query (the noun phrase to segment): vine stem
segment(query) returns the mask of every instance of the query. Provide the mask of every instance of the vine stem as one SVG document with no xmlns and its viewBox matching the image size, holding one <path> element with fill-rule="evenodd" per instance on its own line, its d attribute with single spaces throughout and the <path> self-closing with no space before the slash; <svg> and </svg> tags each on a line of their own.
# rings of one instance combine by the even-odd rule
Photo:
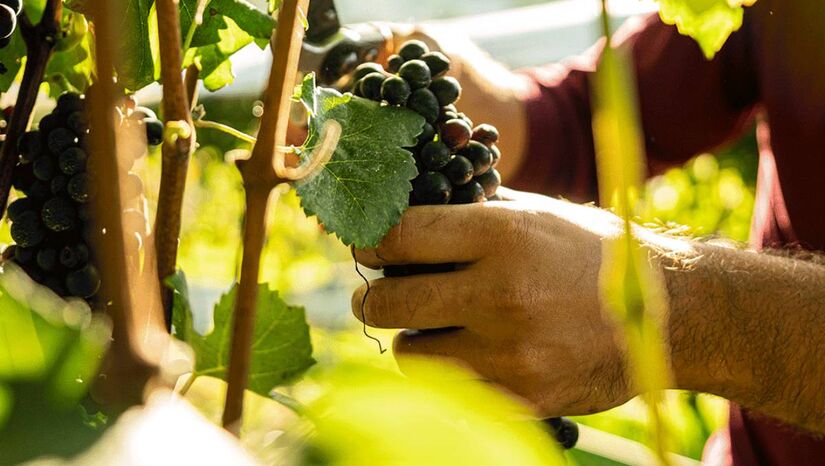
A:
<svg viewBox="0 0 825 466">
<path fill-rule="evenodd" d="M 195 131 L 191 130 L 189 137 L 165 138 L 162 148 L 162 161 L 161 178 L 155 222 L 154 242 L 157 259 L 156 265 L 159 284 L 175 273 L 180 231 L 183 199 L 189 159 L 195 144 Z M 181 76 L 182 61 L 181 40 L 178 6 L 176 0 L 158 0 L 156 4 L 158 21 L 158 30 L 162 80 L 163 84 L 163 113 L 166 123 L 175 122 L 188 125 L 192 129 L 191 107 L 187 87 L 194 94 L 197 88 L 197 77 L 192 84 L 192 66 L 187 71 L 187 84 Z M 167 287 L 161 287 L 161 297 L 167 329 L 171 327 L 173 292 Z"/>
<path fill-rule="evenodd" d="M 245 391 L 248 381 L 257 299 L 260 259 L 265 237 L 265 220 L 270 192 L 281 180 L 274 171 L 273 158 L 276 148 L 285 145 L 289 115 L 290 99 L 298 66 L 299 53 L 304 31 L 299 18 L 299 12 L 307 10 L 309 0 L 284 0 L 279 10 L 277 27 L 272 43 L 273 60 L 268 84 L 264 97 L 264 109 L 257 141 L 248 160 L 238 161 L 246 193 L 246 213 L 244 221 L 243 252 L 240 278 L 234 312 L 232 341 L 227 381 L 228 385 L 222 422 L 227 430 L 236 435 L 240 434 Z"/>
<path fill-rule="evenodd" d="M 101 303 L 104 303 L 113 325 L 112 346 L 103 365 L 102 373 L 106 375 L 94 388 L 113 407 L 125 407 L 142 402 L 145 388 L 150 381 L 159 382 L 157 375 L 162 350 L 166 346 L 161 338 L 169 338 L 163 330 L 157 281 L 141 281 L 139 271 L 129 265 L 126 257 L 136 253 L 135 246 L 127 246 L 121 215 L 123 208 L 120 189 L 125 173 L 121 173 L 118 162 L 119 142 L 128 143 L 125 134 L 120 134 L 113 109 L 122 97 L 113 79 L 114 65 L 117 55 L 114 49 L 117 43 L 116 18 L 122 18 L 118 7 L 121 3 L 108 0 L 96 0 L 94 4 L 96 67 L 98 79 L 95 92 L 89 96 L 90 120 L 93 129 L 90 133 L 91 163 L 95 163 L 93 169 L 106 176 L 97 177 L 98 193 L 93 203 L 96 222 L 99 227 L 94 229 L 92 241 L 99 249 L 98 258 L 102 276 Z"/>
<path fill-rule="evenodd" d="M 33 25 L 24 10 L 20 16 L 20 32 L 26 45 L 27 57 L 23 76 L 0 155 L 0 218 L 5 212 L 11 190 L 13 169 L 17 159 L 17 144 L 19 139 L 28 128 L 44 74 L 55 45 L 62 15 L 62 0 L 48 0 L 43 11 L 41 19 L 37 25 Z"/>
</svg>

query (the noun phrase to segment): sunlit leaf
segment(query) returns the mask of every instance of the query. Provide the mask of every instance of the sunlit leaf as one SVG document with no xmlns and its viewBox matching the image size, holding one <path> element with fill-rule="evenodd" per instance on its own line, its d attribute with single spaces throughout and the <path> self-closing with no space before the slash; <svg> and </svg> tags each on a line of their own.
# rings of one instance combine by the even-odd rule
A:
<svg viewBox="0 0 825 466">
<path fill-rule="evenodd" d="M 314 464 L 313 459 L 331 465 L 505 465 L 543 465 L 564 464 L 552 439 L 530 420 L 530 412 L 491 386 L 474 380 L 472 375 L 446 365 L 420 361 L 416 365 L 414 378 L 405 378 L 396 373 L 363 366 L 343 365 L 337 368 L 323 380 L 328 389 L 322 398 L 308 407 L 308 415 L 316 429 L 305 452 L 304 464 Z"/>
<path fill-rule="evenodd" d="M 694 38 L 699 44 L 706 57 L 711 58 L 720 50 L 729 36 L 741 27 L 743 18 L 743 6 L 752 5 L 757 0 L 658 0 L 660 4 L 660 16 L 665 23 L 676 25 L 680 33 Z"/>
<path fill-rule="evenodd" d="M 387 106 L 348 94 L 342 95 L 335 90 L 314 87 L 314 77 L 309 75 L 301 88 L 300 98 L 310 113 L 309 135 L 304 148 L 310 154 L 319 143 L 321 129 L 328 120 L 334 120 L 341 124 L 343 132 L 332 157 L 317 174 L 297 183 L 297 191 L 301 198 L 301 204 L 308 216 L 316 215 L 327 231 L 334 233 L 347 245 L 353 244 L 357 247 L 371 247 L 377 245 L 390 228 L 397 224 L 408 203 L 411 186 L 410 181 L 418 174 L 411 153 L 403 147 L 413 147 L 425 121 L 421 116 L 407 109 Z"/>
</svg>

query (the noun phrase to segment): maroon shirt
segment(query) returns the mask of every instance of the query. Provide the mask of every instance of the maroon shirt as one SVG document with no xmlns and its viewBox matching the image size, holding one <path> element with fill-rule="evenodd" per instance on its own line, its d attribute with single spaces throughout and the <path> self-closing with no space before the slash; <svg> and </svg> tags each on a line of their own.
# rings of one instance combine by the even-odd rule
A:
<svg viewBox="0 0 825 466">
<path fill-rule="evenodd" d="M 758 182 L 751 241 L 756 248 L 794 244 L 819 251 L 825 250 L 825 59 L 825 6 L 818 0 L 760 0 L 746 12 L 742 29 L 733 34 L 714 60 L 706 60 L 694 40 L 680 35 L 674 27 L 663 25 L 656 14 L 628 24 L 618 33 L 616 39 L 633 48 L 648 162 L 651 173 L 685 162 L 697 153 L 713 149 L 740 136 L 757 116 L 760 153 Z M 601 49 L 599 45 L 583 57 L 561 64 L 528 71 L 534 89 L 527 103 L 529 126 L 528 158 L 510 184 L 515 188 L 565 196 L 580 201 L 596 199 L 596 182 L 588 83 Z M 720 441 L 708 449 L 717 457 L 706 459 L 718 465 L 720 454 L 736 465 L 802 465 L 825 461 L 825 440 L 732 404 L 729 431 L 717 437 Z"/>
</svg>

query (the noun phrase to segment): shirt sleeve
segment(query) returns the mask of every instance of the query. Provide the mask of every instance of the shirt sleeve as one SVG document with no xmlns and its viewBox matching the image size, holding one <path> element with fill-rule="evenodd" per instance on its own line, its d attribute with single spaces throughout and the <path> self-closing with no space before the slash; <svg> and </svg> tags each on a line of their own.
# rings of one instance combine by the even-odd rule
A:
<svg viewBox="0 0 825 466">
<path fill-rule="evenodd" d="M 631 47 L 634 61 L 643 131 L 650 172 L 656 173 L 670 166 L 683 163 L 694 155 L 717 147 L 741 135 L 751 121 L 757 96 L 756 79 L 750 59 L 747 14 L 743 28 L 732 36 L 713 60 L 707 60 L 693 39 L 680 35 L 674 27 L 665 24 L 655 14 L 628 21 L 614 36 L 619 47 Z M 597 196 L 594 146 L 591 125 L 589 80 L 595 69 L 603 48 L 603 40 L 583 55 L 561 63 L 522 71 L 527 75 L 530 86 L 525 102 L 528 119 L 528 139 L 524 161 L 508 184 L 517 189 L 563 196 L 579 202 L 595 200 Z"/>
</svg>

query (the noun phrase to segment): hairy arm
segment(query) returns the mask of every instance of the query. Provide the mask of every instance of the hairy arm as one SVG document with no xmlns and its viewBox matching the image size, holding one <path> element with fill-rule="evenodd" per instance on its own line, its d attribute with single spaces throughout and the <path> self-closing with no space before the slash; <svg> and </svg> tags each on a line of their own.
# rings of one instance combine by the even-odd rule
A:
<svg viewBox="0 0 825 466">
<path fill-rule="evenodd" d="M 540 416 L 589 414 L 615 407 L 637 395 L 625 369 L 627 356 L 620 329 L 602 306 L 598 284 L 603 244 L 623 233 L 620 219 L 608 211 L 540 196 L 503 190 L 512 201 L 454 206 L 411 207 L 378 248 L 356 253 L 360 263 L 377 268 L 392 264 L 463 263 L 455 272 L 384 278 L 373 281 L 362 315 L 367 324 L 375 327 L 405 329 L 396 337 L 394 349 L 402 371 L 406 353 L 454 360 L 531 403 Z M 667 326 L 675 388 L 710 392 L 811 431 L 825 433 L 825 365 L 822 358 L 825 346 L 825 267 L 812 261 L 754 253 L 659 234 L 639 227 L 636 233 L 656 264 L 662 266 L 670 298 Z M 365 286 L 353 295 L 353 312 L 360 320 Z M 429 329 L 450 329 L 437 332 L 420 332 Z"/>
<path fill-rule="evenodd" d="M 763 413 L 816 432 L 825 432 L 825 393 L 822 389 L 825 376 L 825 266 L 799 257 L 784 257 L 701 244 L 696 246 L 702 255 L 690 267 L 670 269 L 666 274 L 671 303 L 670 328 L 674 373 L 678 387 L 717 394 Z"/>
</svg>

